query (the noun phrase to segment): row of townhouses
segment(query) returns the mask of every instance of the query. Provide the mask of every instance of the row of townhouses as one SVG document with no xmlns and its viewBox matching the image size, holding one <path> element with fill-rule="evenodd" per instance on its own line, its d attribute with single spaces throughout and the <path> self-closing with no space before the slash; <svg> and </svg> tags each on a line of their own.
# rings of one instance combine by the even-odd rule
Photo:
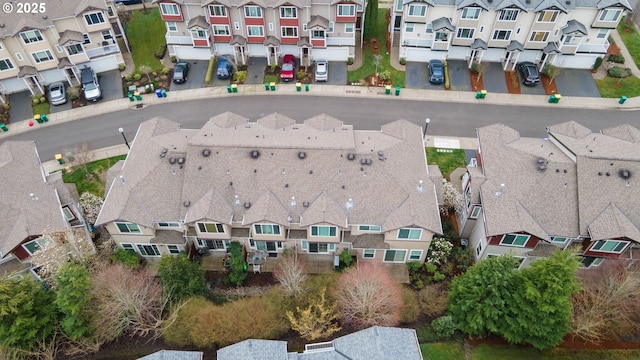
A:
<svg viewBox="0 0 640 360">
<path fill-rule="evenodd" d="M 640 184 L 637 179 L 640 172 L 640 130 L 629 125 L 608 128 L 596 133 L 572 121 L 548 127 L 548 138 L 521 138 L 516 130 L 502 124 L 492 125 L 478 129 L 477 166 L 471 166 L 462 172 L 462 181 L 458 184 L 464 195 L 466 212 L 457 214 L 462 237 L 468 239 L 477 260 L 509 253 L 521 259 L 524 267 L 533 260 L 559 248 L 576 250 L 581 256 L 584 267 L 598 266 L 607 259 L 623 259 L 630 262 L 638 259 L 638 244 L 640 240 L 640 214 L 637 210 L 637 201 L 640 197 Z"/>
<path fill-rule="evenodd" d="M 466 60 L 470 67 L 473 62 L 502 62 L 504 70 L 513 70 L 517 62 L 529 61 L 539 64 L 540 70 L 547 64 L 570 68 L 592 68 L 596 58 L 605 55 L 609 46 L 608 36 L 615 29 L 621 19 L 632 8 L 627 0 L 394 0 L 391 24 L 393 42 L 399 46 L 399 56 L 409 61 L 428 61 L 432 59 Z"/>
<path fill-rule="evenodd" d="M 436 166 L 427 166 L 421 128 L 405 120 L 398 120 L 384 125 L 380 131 L 359 131 L 328 115 L 319 115 L 300 123 L 275 112 L 254 122 L 233 113 L 223 113 L 212 118 L 200 129 L 182 129 L 178 123 L 162 118 L 154 118 L 141 124 L 126 160 L 119 162 L 109 171 L 106 200 L 95 224 L 105 226 L 118 246 L 146 257 L 158 257 L 183 251 L 225 252 L 231 241 L 238 241 L 250 251 L 264 251 L 270 257 L 279 257 L 286 248 L 312 257 L 329 258 L 346 248 L 360 259 L 396 263 L 424 260 L 433 235 L 442 233 L 437 200 L 442 197 L 442 176 Z"/>
<path fill-rule="evenodd" d="M 347 61 L 349 57 L 355 57 L 356 33 L 363 23 L 364 14 L 364 0 L 243 0 L 239 1 L 221 0 L 153 0 L 159 6 L 161 15 L 167 26 L 166 41 L 170 54 L 178 58 L 207 60 L 214 56 L 232 55 L 237 63 L 245 64 L 249 57 L 266 57 L 269 64 L 276 63 L 281 54 L 294 54 L 305 63 L 315 59 Z"/>
<path fill-rule="evenodd" d="M 30 13 L 18 14 L 14 12 L 0 12 L 0 94 L 4 95 L 27 90 L 33 93 L 43 94 L 46 84 L 58 81 L 65 81 L 73 85 L 79 85 L 80 68 L 90 66 L 97 72 L 117 69 L 124 61 L 116 38 L 122 36 L 122 28 L 118 18 L 113 0 L 47 0 L 40 2 L 45 8 Z M 0 95 L 0 100 L 5 101 L 4 97 Z M 18 6 L 13 11 L 18 11 Z"/>
</svg>

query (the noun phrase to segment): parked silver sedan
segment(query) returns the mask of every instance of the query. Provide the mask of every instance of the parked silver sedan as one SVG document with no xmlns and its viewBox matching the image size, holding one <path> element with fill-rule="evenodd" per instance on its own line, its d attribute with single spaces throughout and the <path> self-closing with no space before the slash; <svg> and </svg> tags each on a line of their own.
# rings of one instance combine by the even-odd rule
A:
<svg viewBox="0 0 640 360">
<path fill-rule="evenodd" d="M 66 92 L 64 84 L 61 82 L 56 82 L 49 85 L 48 90 L 49 98 L 51 105 L 61 105 L 67 102 Z"/>
</svg>

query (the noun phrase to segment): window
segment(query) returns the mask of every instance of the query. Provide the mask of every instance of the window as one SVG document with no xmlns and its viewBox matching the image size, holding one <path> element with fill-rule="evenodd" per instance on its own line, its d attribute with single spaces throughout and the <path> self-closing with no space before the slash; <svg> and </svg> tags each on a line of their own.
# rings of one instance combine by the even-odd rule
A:
<svg viewBox="0 0 640 360">
<path fill-rule="evenodd" d="M 589 251 L 602 252 L 615 253 L 619 254 L 623 252 L 629 243 L 628 241 L 606 240 L 599 240 L 591 247 Z"/>
<path fill-rule="evenodd" d="M 312 30 L 312 39 L 324 39 L 325 37 L 325 31 L 323 30 Z"/>
<path fill-rule="evenodd" d="M 75 44 L 67 46 L 67 51 L 69 55 L 73 55 L 77 54 L 82 53 L 84 52 L 82 44 Z"/>
<path fill-rule="evenodd" d="M 180 226 L 181 226 L 179 222 L 158 222 L 157 225 L 158 228 L 180 228 Z"/>
<path fill-rule="evenodd" d="M 365 249 L 364 248 L 362 257 L 365 258 L 375 258 L 375 254 L 376 250 L 374 249 Z"/>
<path fill-rule="evenodd" d="M 115 224 L 118 229 L 120 233 L 125 233 L 138 234 L 142 233 L 138 225 L 134 223 L 115 223 Z"/>
<path fill-rule="evenodd" d="M 329 27 L 327 31 L 329 33 L 333 33 L 334 31 L 334 24 L 335 26 L 334 22 L 329 22 Z"/>
<path fill-rule="evenodd" d="M 308 243 L 308 249 L 309 253 L 328 253 L 329 251 L 329 245 L 333 245 L 335 244 L 319 243 L 310 243 L 312 242 Z"/>
<path fill-rule="evenodd" d="M 14 67 L 14 66 L 8 57 L 0 60 L 0 71 L 4 71 L 6 70 L 13 69 Z"/>
<path fill-rule="evenodd" d="M 197 241 L 198 247 L 204 248 L 205 247 L 211 250 L 225 250 L 227 245 L 229 244 L 229 240 L 222 240 L 206 239 L 196 238 L 196 243 Z"/>
<path fill-rule="evenodd" d="M 204 39 L 208 38 L 208 31 L 206 30 L 199 29 L 195 29 L 190 31 L 192 35 L 192 38 L 199 39 Z"/>
<path fill-rule="evenodd" d="M 262 12 L 261 7 L 257 6 L 246 6 L 244 7 L 245 11 L 245 17 L 249 17 L 260 18 L 262 17 Z"/>
<path fill-rule="evenodd" d="M 418 240 L 421 238 L 422 230 L 423 229 L 407 228 L 402 228 L 398 230 L 397 239 L 403 239 Z"/>
<path fill-rule="evenodd" d="M 396 11 L 402 11 L 403 6 L 403 2 L 402 0 L 398 0 L 396 4 Z"/>
<path fill-rule="evenodd" d="M 509 234 L 504 234 L 500 242 L 500 245 L 503 245 L 519 247 L 523 247 L 527 244 L 526 243 L 530 237 L 529 235 Z"/>
<path fill-rule="evenodd" d="M 600 39 L 604 39 L 607 38 L 610 30 L 608 29 L 599 29 L 598 34 L 597 32 L 596 38 Z"/>
<path fill-rule="evenodd" d="M 507 41 L 510 39 L 511 31 L 512 30 L 495 30 L 492 37 L 492 40 L 502 40 Z"/>
<path fill-rule="evenodd" d="M 476 256 L 477 258 L 480 257 L 481 252 L 482 254 L 483 245 L 482 241 L 480 241 L 477 246 L 476 249 Z"/>
<path fill-rule="evenodd" d="M 180 251 L 177 245 L 166 245 L 167 249 L 170 254 L 179 254 L 180 252 Z"/>
<path fill-rule="evenodd" d="M 25 243 L 21 246 L 29 252 L 29 254 L 33 254 L 39 250 L 43 248 L 48 241 L 49 240 L 43 237 L 38 238 Z"/>
<path fill-rule="evenodd" d="M 103 40 L 107 41 L 108 40 L 112 40 L 113 38 L 112 34 L 111 34 L 110 30 L 104 30 L 106 31 L 102 31 L 101 35 L 102 33 Z"/>
<path fill-rule="evenodd" d="M 264 36 L 264 27 L 262 26 L 248 26 L 247 28 L 247 32 L 248 36 Z"/>
<path fill-rule="evenodd" d="M 228 25 L 213 25 L 213 31 L 214 35 L 230 35 L 230 30 Z"/>
<path fill-rule="evenodd" d="M 307 25 L 305 22 L 303 25 L 303 31 L 307 31 Z"/>
<path fill-rule="evenodd" d="M 161 11 L 163 15 L 180 15 L 180 13 L 178 5 L 173 3 L 161 3 L 160 6 Z"/>
<path fill-rule="evenodd" d="M 137 247 L 141 255 L 146 256 L 151 256 L 155 257 L 157 256 L 161 256 L 161 254 L 156 244 L 136 244 Z"/>
<path fill-rule="evenodd" d="M 177 23 L 172 21 L 168 21 L 170 22 L 166 22 L 166 24 L 168 31 L 172 32 L 176 32 L 177 30 Z"/>
<path fill-rule="evenodd" d="M 546 42 L 547 38 L 548 38 L 549 32 L 545 32 L 535 31 L 531 34 L 529 41 L 534 42 Z"/>
<path fill-rule="evenodd" d="M 334 237 L 336 236 L 337 232 L 337 227 L 333 226 L 311 226 L 311 236 Z"/>
<path fill-rule="evenodd" d="M 27 31 L 20 33 L 20 35 L 24 43 L 27 44 L 36 42 L 43 41 L 42 33 L 38 30 L 29 30 L 31 31 Z"/>
<path fill-rule="evenodd" d="M 32 52 L 32 57 L 33 57 L 36 63 L 38 63 L 50 61 L 54 59 L 52 55 L 50 50 L 43 50 L 45 51 L 41 51 L 33 53 Z"/>
<path fill-rule="evenodd" d="M 412 4 L 409 6 L 408 15 L 411 16 L 424 17 L 426 13 L 426 5 L 416 5 Z"/>
<path fill-rule="evenodd" d="M 22 54 L 20 53 L 15 53 L 15 55 L 18 60 L 18 61 L 22 61 L 23 59 Z"/>
<path fill-rule="evenodd" d="M 381 230 L 381 226 L 371 225 L 359 225 L 358 230 L 359 231 L 376 232 L 380 232 Z"/>
<path fill-rule="evenodd" d="M 128 243 L 123 243 L 121 244 L 120 244 L 122 249 L 126 250 L 127 251 L 135 252 L 135 250 L 132 244 Z"/>
<path fill-rule="evenodd" d="M 433 33 L 433 30 L 432 23 L 427 23 L 425 28 L 425 32 L 428 33 Z"/>
<path fill-rule="evenodd" d="M 439 41 L 446 42 L 448 39 L 448 32 L 437 32 L 435 36 L 435 41 Z"/>
<path fill-rule="evenodd" d="M 274 29 L 274 23 L 269 23 L 268 25 L 269 31 L 273 31 Z"/>
<path fill-rule="evenodd" d="M 204 222 L 197 222 L 196 224 L 198 228 L 198 231 L 202 233 L 225 233 L 224 225 L 220 223 Z"/>
<path fill-rule="evenodd" d="M 479 8 L 472 7 L 468 7 L 463 9 L 461 17 L 463 19 L 478 19 L 481 9 Z"/>
<path fill-rule="evenodd" d="M 410 250 L 409 255 L 409 259 L 407 260 L 420 261 L 423 253 L 423 250 Z"/>
<path fill-rule="evenodd" d="M 599 17 L 599 21 L 608 22 L 616 22 L 622 12 L 621 10 L 613 9 L 603 9 Z"/>
<path fill-rule="evenodd" d="M 109 17 L 114 17 L 115 15 L 114 11 L 113 10 L 112 6 L 108 5 L 107 8 L 107 12 Z"/>
<path fill-rule="evenodd" d="M 236 30 L 240 30 L 240 26 L 239 22 L 234 22 L 234 29 Z"/>
<path fill-rule="evenodd" d="M 55 45 L 56 51 L 59 53 L 63 51 L 62 47 L 58 45 Z"/>
<path fill-rule="evenodd" d="M 546 10 L 545 11 L 541 11 L 538 16 L 537 19 L 538 22 L 555 22 L 558 15 L 558 11 Z"/>
<path fill-rule="evenodd" d="M 570 35 L 567 35 L 563 36 L 563 38 L 562 43 L 565 44 L 571 44 L 572 40 L 574 37 Z"/>
<path fill-rule="evenodd" d="M 250 245 L 251 247 L 251 242 L 253 242 L 253 247 L 254 247 L 258 250 L 262 251 L 277 252 L 278 249 L 282 249 L 282 242 L 276 241 L 256 241 L 250 240 Z M 302 249 L 306 249 L 304 246 L 304 244 Z"/>
<path fill-rule="evenodd" d="M 398 262 L 400 263 L 405 262 L 405 258 L 406 256 L 407 250 L 385 250 L 384 257 L 384 262 Z"/>
<path fill-rule="evenodd" d="M 469 218 L 473 219 L 477 219 L 479 215 L 482 208 L 481 206 L 474 206 L 470 215 Z"/>
<path fill-rule="evenodd" d="M 474 33 L 474 29 L 472 28 L 459 28 L 457 34 L 456 38 L 461 38 L 468 39 L 472 38 Z"/>
<path fill-rule="evenodd" d="M 355 28 L 355 23 L 346 23 L 344 24 L 345 28 L 345 33 L 353 33 Z"/>
<path fill-rule="evenodd" d="M 405 32 L 410 33 L 412 33 L 414 30 L 414 23 L 405 23 Z"/>
<path fill-rule="evenodd" d="M 279 235 L 281 234 L 280 230 L 280 226 L 275 224 L 254 224 L 254 232 L 255 234 L 264 235 Z"/>
<path fill-rule="evenodd" d="M 569 238 L 565 237 L 558 237 L 552 236 L 551 238 L 551 242 L 556 243 L 564 244 Z"/>
<path fill-rule="evenodd" d="M 589 268 L 592 267 L 596 267 L 600 265 L 603 261 L 605 259 L 595 257 L 583 256 L 580 261 L 580 266 Z"/>
<path fill-rule="evenodd" d="M 83 43 L 84 45 L 91 44 L 91 41 L 89 35 L 86 33 L 84 33 L 83 36 L 83 41 L 84 39 Z"/>
<path fill-rule="evenodd" d="M 355 16 L 355 6 L 353 5 L 338 5 L 338 7 L 337 11 L 338 11 L 337 15 L 340 16 Z"/>
<path fill-rule="evenodd" d="M 84 16 L 87 24 L 89 25 L 93 25 L 100 24 L 105 22 L 103 15 L 101 12 L 95 12 L 97 13 L 85 14 Z"/>
<path fill-rule="evenodd" d="M 280 6 L 280 17 L 283 18 L 297 18 L 297 8 L 295 7 L 282 6 L 281 8 Z"/>
<path fill-rule="evenodd" d="M 500 21 L 516 21 L 519 13 L 519 10 L 513 9 L 506 9 L 500 11 L 499 18 Z"/>
<path fill-rule="evenodd" d="M 282 37 L 298 37 L 298 28 L 296 27 L 281 27 Z"/>
<path fill-rule="evenodd" d="M 226 7 L 222 5 L 210 5 L 209 8 L 210 16 L 215 17 L 227 17 L 227 14 Z"/>
</svg>

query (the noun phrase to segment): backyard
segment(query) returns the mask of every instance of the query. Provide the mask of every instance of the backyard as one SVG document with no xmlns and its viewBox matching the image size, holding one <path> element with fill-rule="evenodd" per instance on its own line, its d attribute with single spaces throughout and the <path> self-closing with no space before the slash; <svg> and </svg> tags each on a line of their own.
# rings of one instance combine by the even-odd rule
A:
<svg viewBox="0 0 640 360">
<path fill-rule="evenodd" d="M 63 173 L 63 181 L 67 183 L 75 183 L 79 194 L 83 194 L 85 192 L 89 192 L 102 198 L 105 194 L 105 180 L 104 176 L 107 170 L 113 166 L 117 161 L 126 159 L 126 155 L 109 158 L 95 161 L 87 163 L 86 166 L 78 165 L 72 167 L 70 172 Z"/>
<path fill-rule="evenodd" d="M 640 358 L 640 350 L 632 349 L 599 350 L 587 349 L 572 349 L 559 347 L 544 351 L 540 351 L 529 347 L 510 345 L 481 344 L 477 345 L 469 345 L 470 358 L 473 360 L 502 360 L 525 359 L 550 360 L 612 360 L 635 359 Z M 459 360 L 465 358 L 465 351 L 461 342 L 436 342 L 438 343 L 421 344 L 421 349 L 423 357 L 430 360 Z"/>
<path fill-rule="evenodd" d="M 166 31 L 165 25 L 160 16 L 158 7 L 148 10 L 138 10 L 132 11 L 129 18 L 125 14 L 125 18 L 128 18 L 126 27 L 127 37 L 130 43 L 133 60 L 138 71 L 141 66 L 147 66 L 154 70 L 159 70 L 163 67 L 160 61 L 155 55 L 156 51 L 163 46 L 166 46 L 164 35 Z"/>
<path fill-rule="evenodd" d="M 595 81 L 603 98 L 618 98 L 622 96 L 631 97 L 635 97 L 640 96 L 640 79 L 632 75 L 624 78 L 608 76 L 603 79 Z M 625 59 L 625 62 L 633 62 L 638 66 L 640 63 L 640 36 L 634 24 L 629 23 L 624 18 L 619 24 L 617 30 L 624 43 L 625 46 L 631 55 L 633 59 Z M 619 65 L 624 68 L 624 63 Z"/>
</svg>

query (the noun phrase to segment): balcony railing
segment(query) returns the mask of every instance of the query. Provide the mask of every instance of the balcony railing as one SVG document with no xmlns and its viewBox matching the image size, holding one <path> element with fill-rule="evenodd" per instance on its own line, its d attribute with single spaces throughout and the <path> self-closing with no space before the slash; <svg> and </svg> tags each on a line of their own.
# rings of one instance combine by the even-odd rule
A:
<svg viewBox="0 0 640 360">
<path fill-rule="evenodd" d="M 328 36 L 326 39 L 326 45 L 329 46 L 355 46 L 355 38 L 351 37 L 332 37 Z"/>
<path fill-rule="evenodd" d="M 99 47 L 100 48 L 87 49 L 86 52 L 87 56 L 91 59 L 111 54 L 120 52 L 119 48 L 117 44 L 112 44 L 107 46 Z"/>
<path fill-rule="evenodd" d="M 172 44 L 177 45 L 181 44 L 186 45 L 192 45 L 193 41 L 191 36 L 165 36 L 166 42 L 168 44 Z"/>
<path fill-rule="evenodd" d="M 409 47 L 416 47 L 427 48 L 432 47 L 433 41 L 433 39 L 423 39 L 407 38 L 409 39 L 404 39 L 402 42 L 402 46 Z"/>
<path fill-rule="evenodd" d="M 580 53 L 602 53 L 602 54 L 606 53 L 610 44 L 606 39 L 604 44 L 580 44 L 578 47 L 577 52 Z"/>
</svg>

